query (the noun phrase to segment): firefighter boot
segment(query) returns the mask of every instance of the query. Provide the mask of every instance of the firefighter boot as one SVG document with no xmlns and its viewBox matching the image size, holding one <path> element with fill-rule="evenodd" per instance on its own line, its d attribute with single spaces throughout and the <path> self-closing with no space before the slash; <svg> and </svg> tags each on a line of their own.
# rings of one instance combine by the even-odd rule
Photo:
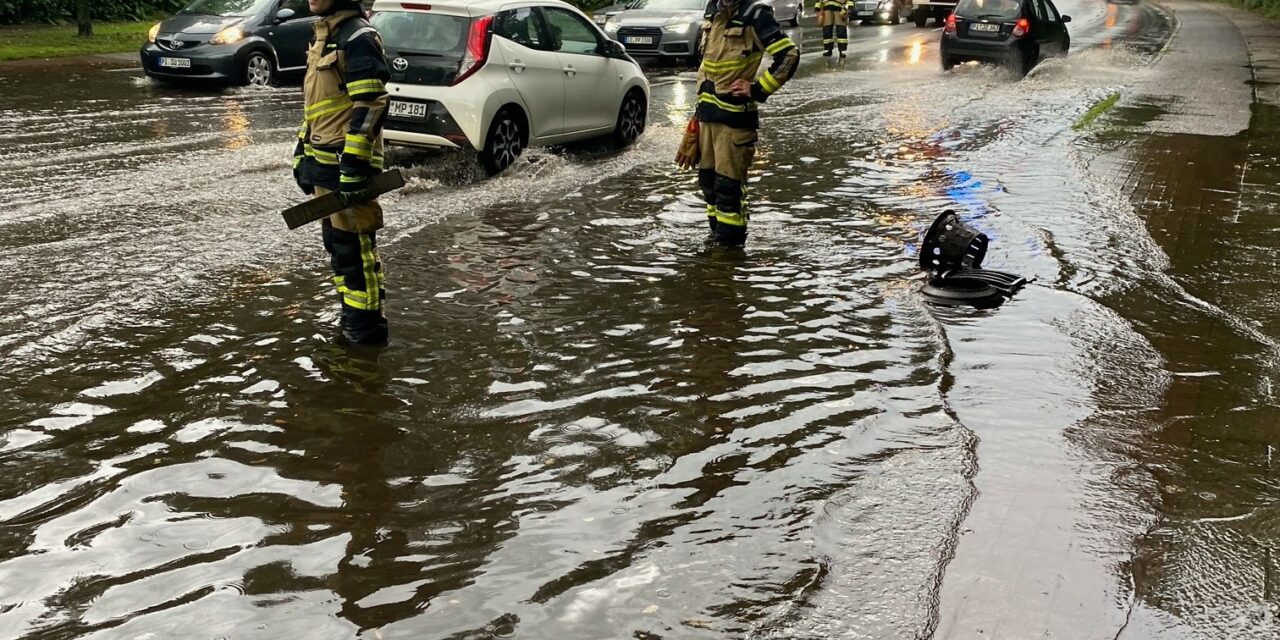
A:
<svg viewBox="0 0 1280 640">
<path fill-rule="evenodd" d="M 334 274 L 334 282 L 342 304 L 341 329 L 344 339 L 356 344 L 376 345 L 385 343 L 388 337 L 387 322 L 382 312 L 382 304 L 385 297 L 384 280 L 382 265 L 378 254 L 375 232 L 357 233 L 337 229 L 329 220 L 324 220 L 322 226 L 324 245 L 329 254 Z"/>
</svg>

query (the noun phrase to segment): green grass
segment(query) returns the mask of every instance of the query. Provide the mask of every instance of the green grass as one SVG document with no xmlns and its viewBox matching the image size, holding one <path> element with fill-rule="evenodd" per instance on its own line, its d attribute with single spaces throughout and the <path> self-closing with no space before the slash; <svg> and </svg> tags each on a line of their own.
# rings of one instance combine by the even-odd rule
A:
<svg viewBox="0 0 1280 640">
<path fill-rule="evenodd" d="M 149 30 L 155 22 L 94 23 L 94 35 L 87 38 L 78 37 L 76 25 L 32 25 L 0 27 L 0 61 L 129 52 L 138 50 L 145 41 Z"/>
<path fill-rule="evenodd" d="M 1280 0 L 1217 0 L 1220 2 L 1238 7 L 1244 8 L 1272 19 L 1280 19 Z"/>
<path fill-rule="evenodd" d="M 1073 130 L 1080 130 L 1088 126 L 1102 114 L 1113 107 L 1118 101 L 1121 94 L 1116 91 L 1094 105 L 1072 125 Z"/>
</svg>

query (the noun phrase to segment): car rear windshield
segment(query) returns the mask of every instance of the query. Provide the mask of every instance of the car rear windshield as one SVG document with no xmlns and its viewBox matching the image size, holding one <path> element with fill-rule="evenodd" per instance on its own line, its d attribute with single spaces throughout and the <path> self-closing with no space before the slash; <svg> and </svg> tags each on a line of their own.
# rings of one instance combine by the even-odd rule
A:
<svg viewBox="0 0 1280 640">
<path fill-rule="evenodd" d="M 387 50 L 400 53 L 437 54 L 462 54 L 465 48 L 469 30 L 470 19 L 466 17 L 424 12 L 384 12 L 376 12 L 371 20 L 372 25 L 377 29 Z"/>
<path fill-rule="evenodd" d="M 178 13 L 188 15 L 206 15 L 230 17 L 250 16 L 256 14 L 268 4 L 272 4 L 276 0 L 194 0 Z"/>
<path fill-rule="evenodd" d="M 1021 0 L 961 0 L 955 11 L 958 16 L 968 18 L 1003 19 L 1017 19 L 1020 15 Z"/>
</svg>

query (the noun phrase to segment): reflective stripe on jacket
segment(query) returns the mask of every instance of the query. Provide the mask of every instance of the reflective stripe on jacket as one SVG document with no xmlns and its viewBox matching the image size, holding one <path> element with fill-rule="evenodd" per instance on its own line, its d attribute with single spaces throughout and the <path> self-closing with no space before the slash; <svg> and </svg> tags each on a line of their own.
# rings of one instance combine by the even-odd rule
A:
<svg viewBox="0 0 1280 640">
<path fill-rule="evenodd" d="M 703 60 L 698 73 L 699 94 L 696 115 L 699 121 L 725 124 L 734 127 L 754 129 L 758 127 L 758 103 L 763 102 L 789 80 L 796 68 L 799 57 L 799 48 L 781 29 L 767 0 L 712 0 L 708 5 L 703 26 L 702 44 Z M 750 97 L 733 96 L 729 87 L 737 80 L 751 81 Z M 769 68 L 756 79 L 765 55 L 772 59 Z"/>
<path fill-rule="evenodd" d="M 379 35 L 356 11 L 344 11 L 325 18 L 314 25 L 315 36 L 307 51 L 308 65 L 303 87 L 304 101 L 303 121 L 295 151 L 295 166 L 300 167 L 303 183 L 337 190 L 342 179 L 355 180 L 378 173 L 383 169 L 383 143 L 381 134 L 389 101 L 385 85 L 390 76 Z"/>
</svg>

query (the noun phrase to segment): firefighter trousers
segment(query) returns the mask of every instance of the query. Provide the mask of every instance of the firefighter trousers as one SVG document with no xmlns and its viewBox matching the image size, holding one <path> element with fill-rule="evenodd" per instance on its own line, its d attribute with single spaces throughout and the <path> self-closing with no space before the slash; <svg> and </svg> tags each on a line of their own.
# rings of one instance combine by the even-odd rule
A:
<svg viewBox="0 0 1280 640">
<path fill-rule="evenodd" d="M 824 55 L 830 55 L 834 46 L 843 54 L 848 48 L 848 16 L 846 12 L 833 10 L 829 8 L 822 11 L 819 22 L 822 29 Z"/>
<path fill-rule="evenodd" d="M 754 129 L 737 128 L 717 123 L 701 123 L 699 130 L 700 159 L 698 173 L 699 184 L 707 204 L 708 222 L 716 243 L 727 246 L 742 246 L 746 241 L 748 218 L 746 188 L 748 171 L 754 158 L 758 132 Z"/>
<path fill-rule="evenodd" d="M 322 237 L 334 275 L 334 282 L 341 301 L 341 324 L 344 337 L 355 343 L 385 343 L 387 336 L 387 323 L 383 314 L 383 304 L 385 300 L 385 288 L 383 267 L 378 253 L 376 231 L 356 232 L 340 229 L 333 218 L 322 220 Z M 368 218 L 373 215 L 367 208 L 379 206 L 376 202 L 367 202 L 333 216 L 346 216 L 345 223 L 353 217 Z M 323 195 L 330 191 L 318 186 L 315 195 Z"/>
</svg>

